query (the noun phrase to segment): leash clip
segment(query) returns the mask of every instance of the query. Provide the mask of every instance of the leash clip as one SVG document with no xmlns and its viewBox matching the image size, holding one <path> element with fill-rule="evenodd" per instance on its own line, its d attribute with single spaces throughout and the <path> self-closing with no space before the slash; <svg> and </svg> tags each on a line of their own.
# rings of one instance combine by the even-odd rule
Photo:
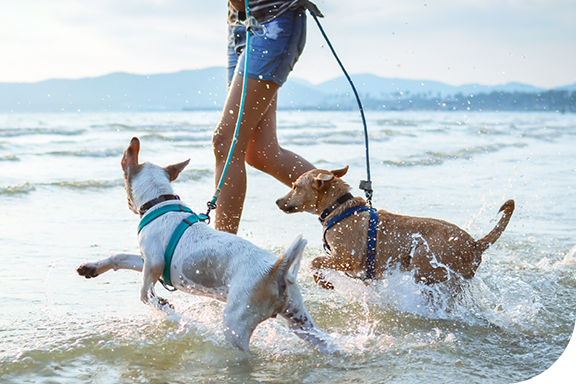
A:
<svg viewBox="0 0 576 384">
<path fill-rule="evenodd" d="M 210 221 L 210 216 L 209 216 L 211 211 L 216 209 L 218 207 L 217 206 L 216 202 L 219 196 L 221 191 L 218 187 L 215 191 L 215 192 L 211 201 L 209 201 L 206 203 L 208 208 L 206 214 L 205 214 L 207 217 L 207 222 L 209 225 Z"/>
<path fill-rule="evenodd" d="M 365 191 L 366 198 L 368 202 L 370 208 L 372 208 L 372 199 L 373 195 L 372 182 L 371 180 L 361 180 L 360 183 L 359 188 Z"/>
</svg>

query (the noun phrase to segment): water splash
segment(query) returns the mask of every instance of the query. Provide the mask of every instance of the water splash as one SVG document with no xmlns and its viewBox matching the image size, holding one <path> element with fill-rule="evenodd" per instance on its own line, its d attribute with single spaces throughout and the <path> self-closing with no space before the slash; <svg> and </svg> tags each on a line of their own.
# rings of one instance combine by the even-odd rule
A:
<svg viewBox="0 0 576 384">
<path fill-rule="evenodd" d="M 327 271 L 326 276 L 334 284 L 337 292 L 350 302 L 365 303 L 369 306 L 375 306 L 387 311 L 396 311 L 429 319 L 457 320 L 466 324 L 484 326 L 491 324 L 509 329 L 516 328 L 521 331 L 528 331 L 534 328 L 537 315 L 542 308 L 538 292 L 532 287 L 518 278 L 492 269 L 490 265 L 483 265 L 472 280 L 460 282 L 457 288 L 448 284 L 438 284 L 430 286 L 415 282 L 413 274 L 398 269 L 390 271 L 384 280 L 371 282 L 367 285 L 359 280 L 354 280 L 336 271 Z M 365 310 L 366 320 L 372 322 L 381 320 Z"/>
<path fill-rule="evenodd" d="M 559 264 L 564 265 L 575 265 L 576 263 L 576 245 L 572 247 L 572 248 L 566 255 L 563 260 L 559 262 Z"/>
</svg>

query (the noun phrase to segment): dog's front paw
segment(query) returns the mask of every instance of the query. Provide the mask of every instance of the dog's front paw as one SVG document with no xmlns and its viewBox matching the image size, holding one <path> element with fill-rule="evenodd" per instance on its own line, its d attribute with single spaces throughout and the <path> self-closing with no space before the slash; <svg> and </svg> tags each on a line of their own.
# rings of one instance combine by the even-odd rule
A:
<svg viewBox="0 0 576 384">
<path fill-rule="evenodd" d="M 83 276 L 88 279 L 91 278 L 97 277 L 98 275 L 96 266 L 95 266 L 91 264 L 84 264 L 77 268 L 77 273 L 81 276 Z"/>
<path fill-rule="evenodd" d="M 334 286 L 331 282 L 327 281 L 321 273 L 318 273 L 313 275 L 315 282 L 317 285 L 325 289 L 332 290 L 334 290 Z"/>
</svg>

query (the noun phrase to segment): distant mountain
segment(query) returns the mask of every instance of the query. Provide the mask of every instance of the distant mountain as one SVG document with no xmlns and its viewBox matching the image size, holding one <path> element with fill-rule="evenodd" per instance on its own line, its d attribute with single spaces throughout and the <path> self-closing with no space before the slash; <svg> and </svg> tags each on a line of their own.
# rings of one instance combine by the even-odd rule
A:
<svg viewBox="0 0 576 384">
<path fill-rule="evenodd" d="M 198 109 L 208 109 L 221 108 L 226 95 L 225 71 L 221 68 L 215 67 L 206 69 L 185 71 L 170 74 L 138 75 L 123 73 L 115 73 L 99 77 L 74 80 L 56 79 L 33 83 L 0 83 L 0 112 L 12 111 L 50 112 L 59 111 L 111 111 L 180 110 L 187 108 Z"/>
<path fill-rule="evenodd" d="M 124 73 L 115 73 L 99 77 L 74 80 L 56 79 L 33 83 L 0 83 L 0 112 L 21 112 L 126 111 L 222 109 L 226 95 L 226 70 L 222 67 L 214 67 L 206 69 L 190 70 L 167 74 L 139 75 Z M 440 108 L 448 104 L 453 108 L 456 95 L 469 98 L 473 95 L 497 93 L 513 94 L 517 93 L 530 94 L 551 92 L 545 89 L 519 83 L 491 86 L 473 84 L 454 86 L 435 81 L 384 78 L 369 74 L 352 75 L 354 83 L 366 107 L 380 109 L 393 103 L 393 109 Z M 356 107 L 349 82 L 342 76 L 316 85 L 302 79 L 290 78 L 280 90 L 278 101 L 280 109 L 346 109 Z M 559 91 L 576 91 L 576 84 L 555 89 Z M 521 105 L 533 105 L 528 102 Z"/>
<path fill-rule="evenodd" d="M 361 74 L 351 76 L 356 88 L 361 95 L 365 97 L 380 98 L 387 98 L 404 94 L 410 94 L 414 95 L 418 94 L 432 96 L 440 94 L 446 95 L 454 93 L 455 87 L 440 82 L 420 80 L 414 80 L 391 78 L 383 78 L 370 74 Z M 327 94 L 335 94 L 350 93 L 351 89 L 348 80 L 344 77 L 340 77 L 320 84 L 316 87 Z"/>
<path fill-rule="evenodd" d="M 573 83 L 575 84 L 559 87 L 554 89 L 557 90 L 573 92 L 576 92 L 576 83 Z"/>
<path fill-rule="evenodd" d="M 401 96 L 405 97 L 418 95 L 424 97 L 448 97 L 460 93 L 467 94 L 498 92 L 522 92 L 529 93 L 546 91 L 546 89 L 520 83 L 510 83 L 503 85 L 490 86 L 475 84 L 470 84 L 458 86 L 452 86 L 441 82 L 426 80 L 413 80 L 393 78 L 384 78 L 369 74 L 362 74 L 351 76 L 359 93 L 366 97 L 385 99 L 392 97 Z M 341 93 L 346 93 L 350 92 L 350 85 L 345 77 L 341 77 L 319 84 L 317 88 L 328 94 Z"/>
</svg>

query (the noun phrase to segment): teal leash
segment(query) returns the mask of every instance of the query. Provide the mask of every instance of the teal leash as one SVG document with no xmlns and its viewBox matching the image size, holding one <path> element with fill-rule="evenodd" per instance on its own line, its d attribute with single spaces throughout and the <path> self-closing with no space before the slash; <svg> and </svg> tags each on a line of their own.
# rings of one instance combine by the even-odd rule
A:
<svg viewBox="0 0 576 384">
<path fill-rule="evenodd" d="M 210 221 L 209 215 L 211 211 L 217 208 L 216 202 L 220 194 L 223 183 L 230 164 L 239 133 L 244 107 L 247 84 L 247 77 L 249 65 L 250 36 L 252 31 L 258 36 L 264 37 L 266 33 L 265 27 L 259 25 L 255 18 L 250 17 L 248 0 L 245 0 L 246 16 L 245 26 L 246 26 L 245 67 L 244 72 L 240 105 L 232 143 L 228 153 L 226 162 L 218 184 L 212 199 L 207 203 L 208 209 L 206 214 L 195 214 L 190 208 L 180 205 L 170 205 L 159 208 L 151 212 L 143 217 L 138 227 L 138 234 L 148 224 L 157 218 L 168 212 L 186 212 L 192 214 L 181 221 L 173 233 L 168 243 L 164 256 L 165 260 L 165 264 L 162 277 L 160 281 L 165 288 L 171 292 L 177 289 L 173 287 L 170 275 L 170 267 L 174 251 L 182 235 L 191 225 L 200 221 Z M 258 29 L 262 31 L 262 34 L 257 33 Z"/>
<path fill-rule="evenodd" d="M 230 164 L 235 146 L 238 140 L 238 136 L 244 109 L 249 64 L 250 40 L 251 31 L 263 30 L 261 35 L 255 32 L 256 35 L 263 37 L 266 33 L 266 29 L 258 24 L 258 22 L 252 17 L 250 15 L 248 0 L 245 0 L 245 5 L 246 19 L 244 23 L 246 27 L 246 37 L 245 58 L 244 74 L 243 78 L 242 91 L 238 116 L 236 124 L 233 138 L 221 176 L 211 201 L 207 202 L 208 209 L 205 216 L 209 216 L 211 211 L 217 208 L 216 202 L 220 194 L 223 183 Z"/>
</svg>

